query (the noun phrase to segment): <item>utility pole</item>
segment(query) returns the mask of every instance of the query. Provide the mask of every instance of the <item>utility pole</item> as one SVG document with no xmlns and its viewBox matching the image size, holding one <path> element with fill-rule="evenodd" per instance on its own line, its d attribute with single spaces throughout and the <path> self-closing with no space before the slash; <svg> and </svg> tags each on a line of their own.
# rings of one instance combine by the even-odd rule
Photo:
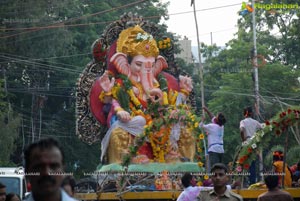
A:
<svg viewBox="0 0 300 201">
<path fill-rule="evenodd" d="M 31 142 L 33 142 L 40 139 L 42 134 L 42 111 L 44 107 L 45 102 L 48 98 L 44 95 L 41 95 L 44 93 L 41 91 L 49 90 L 50 86 L 50 72 L 35 71 L 33 75 L 27 77 L 31 81 L 29 82 L 31 86 L 30 89 L 32 97 L 31 104 Z M 34 68 L 35 70 L 35 65 Z"/>
<path fill-rule="evenodd" d="M 254 79 L 255 103 L 257 112 L 259 113 L 260 109 L 259 94 L 259 90 L 258 75 L 258 71 L 257 56 L 257 52 L 256 35 L 256 25 L 255 12 L 256 14 L 255 6 L 255 2 L 256 1 L 252 0 L 252 5 L 253 9 L 252 16 L 253 34 L 253 63 Z"/>
<path fill-rule="evenodd" d="M 252 15 L 253 35 L 253 62 L 254 80 L 254 84 L 255 102 L 255 108 L 257 113 L 257 117 L 259 120 L 260 109 L 259 90 L 258 72 L 257 53 L 256 34 L 256 21 L 255 16 L 256 11 L 255 6 L 255 2 L 256 1 L 252 0 L 252 6 L 253 10 Z M 260 149 L 258 154 L 259 156 L 259 173 L 261 173 L 263 172 L 263 158 L 262 149 Z M 261 176 L 261 179 L 263 179 L 263 176 Z M 259 174 L 261 175 L 263 174 Z"/>
<path fill-rule="evenodd" d="M 199 68 L 200 78 L 201 96 L 202 114 L 203 118 L 205 116 L 205 112 L 203 108 L 204 108 L 205 104 L 204 99 L 204 88 L 203 71 L 203 67 L 201 59 L 200 43 L 199 34 L 197 19 L 196 13 L 196 9 L 195 0 L 191 0 L 191 7 L 193 4 L 193 8 L 194 14 L 195 22 L 197 37 L 198 52 L 199 62 Z M 205 166 L 206 172 L 212 167 L 209 167 L 209 159 L 206 146 L 206 142 L 207 141 L 203 140 L 204 144 L 205 158 Z"/>
<path fill-rule="evenodd" d="M 195 0 L 191 0 L 191 5 L 193 5 L 193 9 L 194 13 L 195 22 L 197 37 L 198 52 L 199 62 L 199 70 L 200 76 L 201 98 L 202 108 L 205 106 L 204 97 L 204 89 L 203 72 L 203 67 L 201 59 L 200 42 L 199 37 L 199 33 L 197 20 L 196 11 Z M 202 109 L 202 113 L 204 117 L 204 110 Z"/>
</svg>

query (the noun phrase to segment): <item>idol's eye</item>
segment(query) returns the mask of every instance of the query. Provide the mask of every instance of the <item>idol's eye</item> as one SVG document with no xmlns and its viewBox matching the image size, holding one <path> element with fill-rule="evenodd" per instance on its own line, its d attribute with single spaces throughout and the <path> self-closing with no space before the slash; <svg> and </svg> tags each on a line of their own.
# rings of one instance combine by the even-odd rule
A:
<svg viewBox="0 0 300 201">
<path fill-rule="evenodd" d="M 138 60 L 135 64 L 140 67 L 141 67 L 143 63 L 139 61 Z"/>
</svg>

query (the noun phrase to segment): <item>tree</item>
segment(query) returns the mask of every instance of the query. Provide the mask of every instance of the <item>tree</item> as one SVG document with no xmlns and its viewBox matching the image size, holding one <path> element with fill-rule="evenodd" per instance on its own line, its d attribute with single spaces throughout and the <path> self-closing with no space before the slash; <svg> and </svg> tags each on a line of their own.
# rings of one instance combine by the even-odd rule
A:
<svg viewBox="0 0 300 201">
<path fill-rule="evenodd" d="M 292 66 L 296 65 L 299 69 L 299 30 L 300 26 L 299 23 L 299 19 L 300 15 L 297 8 L 293 8 L 285 9 L 273 9 L 269 10 L 263 9 L 256 9 L 256 19 L 257 25 L 256 27 L 258 32 L 257 36 L 257 40 L 258 44 L 263 44 L 267 46 L 274 51 L 270 54 L 274 63 L 278 61 L 283 64 Z M 250 13 L 241 17 L 238 22 L 239 32 L 242 30 L 251 30 L 252 33 L 252 17 Z M 290 0 L 281 3 L 288 4 L 292 6 L 299 3 L 297 0 Z M 262 4 L 278 4 L 278 1 L 270 0 L 265 0 Z M 251 4 L 251 1 L 248 2 Z"/>
<path fill-rule="evenodd" d="M 3 86 L 3 82 L 1 80 L 0 85 L 0 139 L 1 137 L 0 145 L 1 149 L 0 156 L 0 166 L 10 166 L 14 164 L 10 161 L 10 158 L 12 154 L 16 147 L 15 144 L 15 140 L 17 139 L 18 135 L 18 129 L 20 122 L 20 120 L 18 116 L 9 108 L 9 104 L 6 101 L 6 97 Z"/>
<path fill-rule="evenodd" d="M 225 126 L 225 145 L 226 161 L 231 161 L 233 156 L 232 147 L 234 143 L 237 147 L 240 143 L 239 126 L 239 121 L 243 118 L 242 111 L 245 106 L 254 106 L 254 89 L 252 59 L 253 61 L 253 34 L 251 20 L 251 14 L 242 16 L 238 23 L 239 29 L 236 34 L 237 38 L 228 42 L 225 49 L 219 51 L 209 46 L 204 46 L 203 52 L 208 55 L 205 66 L 205 92 L 209 108 L 214 112 L 223 111 L 228 120 Z M 299 60 L 293 58 L 297 57 L 299 51 L 297 45 L 293 44 L 299 44 L 299 35 L 295 31 L 299 26 L 299 15 L 289 14 L 271 16 L 266 12 L 262 10 L 258 10 L 257 17 L 257 50 L 258 54 L 263 55 L 267 64 L 258 68 L 259 80 L 261 108 L 257 111 L 261 122 L 271 117 L 279 111 L 291 106 L 298 105 L 299 103 L 298 95 L 299 91 Z M 272 34 L 275 24 L 279 27 L 281 37 L 274 37 Z M 296 144 L 294 140 L 290 145 L 292 146 Z M 290 23 L 287 21 L 282 19 L 290 19 Z"/>
<path fill-rule="evenodd" d="M 157 24 L 163 16 L 167 20 L 166 5 L 157 0 L 137 1 L 132 0 L 126 1 L 115 0 L 109 1 L 93 1 L 66 0 L 60 1 L 56 0 L 50 1 L 43 0 L 38 2 L 31 0 L 24 2 L 20 0 L 12 2 L 1 2 L 0 17 L 4 20 L 0 28 L 0 57 L 1 67 L 6 70 L 7 88 L 12 95 L 10 99 L 12 108 L 21 114 L 24 123 L 22 127 L 25 137 L 25 142 L 19 143 L 16 155 L 21 155 L 22 145 L 31 143 L 34 135 L 36 141 L 40 137 L 47 137 L 52 136 L 58 138 L 65 148 L 68 170 L 72 170 L 73 165 L 80 160 L 80 167 L 78 171 L 86 171 L 96 167 L 99 159 L 100 149 L 98 144 L 90 146 L 79 141 L 75 135 L 75 111 L 74 106 L 75 84 L 84 66 L 92 60 L 91 51 L 91 46 L 109 23 L 119 19 L 124 12 L 137 13 Z M 161 30 L 167 30 L 166 25 L 158 25 Z M 15 158 L 15 163 L 21 164 L 20 158 Z M 16 121 L 14 129 L 18 128 Z M 0 134 L 9 132 L 5 130 Z M 85 157 L 88 152 L 90 157 Z M 11 137 L 15 135 L 4 136 Z"/>
</svg>

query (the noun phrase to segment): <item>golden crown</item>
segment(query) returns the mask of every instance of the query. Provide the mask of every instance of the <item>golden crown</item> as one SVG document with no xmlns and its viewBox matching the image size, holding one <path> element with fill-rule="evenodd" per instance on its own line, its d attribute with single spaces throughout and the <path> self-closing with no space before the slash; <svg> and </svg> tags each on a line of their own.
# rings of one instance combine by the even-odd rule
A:
<svg viewBox="0 0 300 201">
<path fill-rule="evenodd" d="M 159 53 L 159 50 L 156 42 L 152 35 L 146 32 L 138 25 L 134 26 L 124 30 L 120 33 L 117 43 L 117 52 L 121 52 L 128 55 L 129 56 L 133 57 L 137 55 L 142 55 L 146 57 L 153 56 L 153 57 L 157 57 Z"/>
</svg>

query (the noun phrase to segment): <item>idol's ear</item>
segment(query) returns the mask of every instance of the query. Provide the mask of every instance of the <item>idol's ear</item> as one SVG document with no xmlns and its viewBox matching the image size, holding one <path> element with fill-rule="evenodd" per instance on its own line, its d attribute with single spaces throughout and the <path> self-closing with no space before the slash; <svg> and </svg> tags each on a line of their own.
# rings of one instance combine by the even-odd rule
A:
<svg viewBox="0 0 300 201">
<path fill-rule="evenodd" d="M 129 66 L 127 55 L 123 53 L 117 52 L 119 53 L 116 53 L 111 57 L 110 62 L 112 62 L 115 66 L 118 72 L 122 74 L 127 75 L 129 78 L 131 74 L 130 64 Z"/>
</svg>

